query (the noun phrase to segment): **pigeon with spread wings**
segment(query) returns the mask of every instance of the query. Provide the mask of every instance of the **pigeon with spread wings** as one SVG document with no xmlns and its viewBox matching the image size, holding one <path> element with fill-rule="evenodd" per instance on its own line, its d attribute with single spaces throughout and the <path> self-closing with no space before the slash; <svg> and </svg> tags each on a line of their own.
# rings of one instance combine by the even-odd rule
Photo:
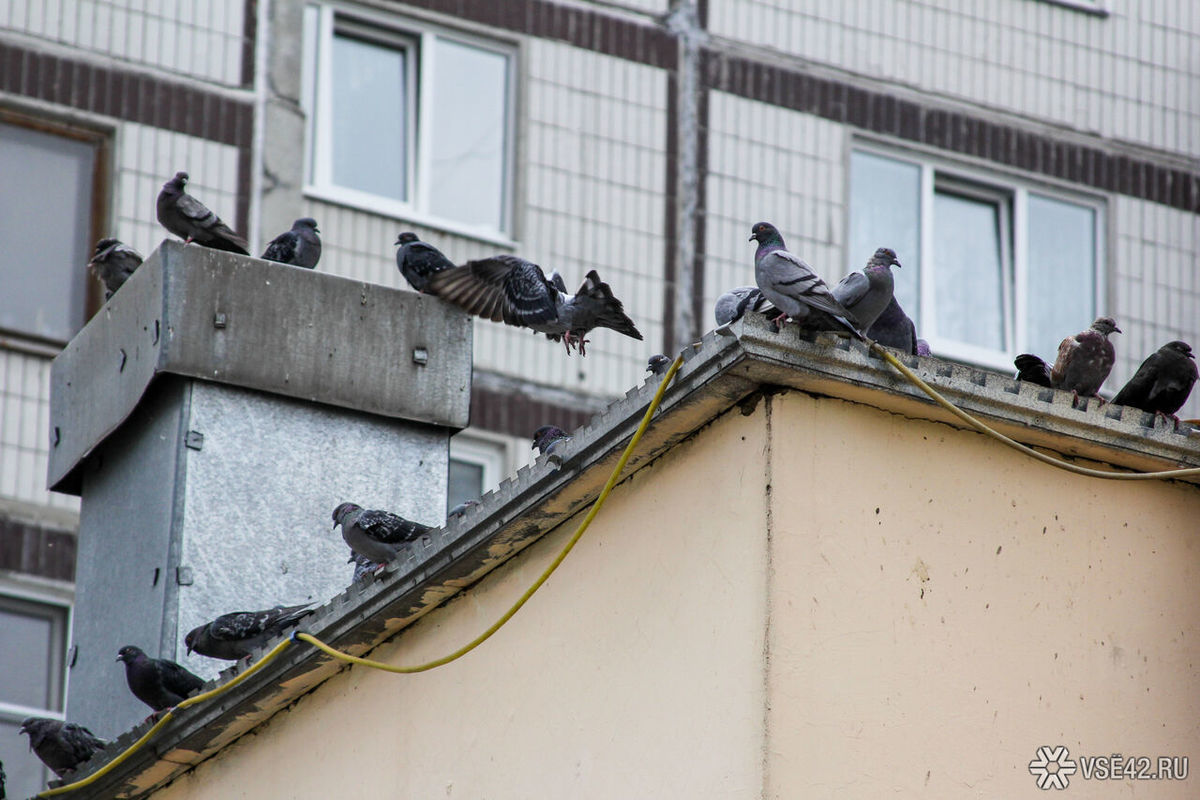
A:
<svg viewBox="0 0 1200 800">
<path fill-rule="evenodd" d="M 555 272 L 548 278 L 537 264 L 513 255 L 497 255 L 438 272 L 430 276 L 428 286 L 430 292 L 482 318 L 515 326 L 527 327 L 555 341 L 562 340 L 569 354 L 573 345 L 578 345 L 580 355 L 586 355 L 586 334 L 597 327 L 609 328 L 639 341 L 643 338 L 633 322 L 625 313 L 622 304 L 594 270 L 589 272 L 576 294 L 568 294 L 562 278 Z"/>
</svg>

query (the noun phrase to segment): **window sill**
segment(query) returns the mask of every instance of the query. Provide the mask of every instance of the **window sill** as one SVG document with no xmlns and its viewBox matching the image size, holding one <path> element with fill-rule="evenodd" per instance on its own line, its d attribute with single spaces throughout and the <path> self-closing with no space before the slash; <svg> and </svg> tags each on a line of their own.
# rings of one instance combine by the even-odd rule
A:
<svg viewBox="0 0 1200 800">
<path fill-rule="evenodd" d="M 496 246 L 511 251 L 519 250 L 519 242 L 496 231 L 468 225 L 433 215 L 422 214 L 393 199 L 367 196 L 357 192 L 341 190 L 337 187 L 322 187 L 309 185 L 304 187 L 303 194 L 309 198 L 380 216 L 392 218 L 398 222 L 415 224 L 449 234 Z"/>
<path fill-rule="evenodd" d="M 0 331 L 0 350 L 14 351 L 28 355 L 38 356 L 52 359 L 60 353 L 66 343 L 58 343 L 51 340 Z"/>
</svg>

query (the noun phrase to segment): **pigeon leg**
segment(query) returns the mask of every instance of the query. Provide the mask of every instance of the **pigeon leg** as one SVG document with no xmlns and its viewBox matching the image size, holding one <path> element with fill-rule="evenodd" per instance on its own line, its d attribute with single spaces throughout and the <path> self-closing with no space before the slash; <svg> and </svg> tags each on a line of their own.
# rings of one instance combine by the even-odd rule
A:
<svg viewBox="0 0 1200 800">
<path fill-rule="evenodd" d="M 787 316 L 786 312 L 781 312 L 776 316 L 769 320 L 775 325 L 777 332 L 781 332 Z"/>
<path fill-rule="evenodd" d="M 387 562 L 381 562 L 373 571 L 373 575 L 377 576 L 381 574 L 387 566 Z"/>
<path fill-rule="evenodd" d="M 588 342 L 583 336 L 580 336 L 577 342 L 579 354 L 582 356 L 586 356 L 586 351 L 585 347 Z"/>
</svg>

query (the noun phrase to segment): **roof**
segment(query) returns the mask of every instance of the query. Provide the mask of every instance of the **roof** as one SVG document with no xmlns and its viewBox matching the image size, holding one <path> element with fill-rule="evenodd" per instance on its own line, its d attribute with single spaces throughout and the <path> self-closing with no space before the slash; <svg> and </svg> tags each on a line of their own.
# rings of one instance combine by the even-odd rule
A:
<svg viewBox="0 0 1200 800">
<path fill-rule="evenodd" d="M 560 469 L 543 458 L 519 471 L 463 517 L 432 533 L 422 551 L 405 556 L 376 581 L 354 585 L 332 599 L 306 621 L 305 630 L 338 649 L 361 656 L 475 582 L 594 501 L 658 387 L 654 377 L 594 417 L 561 452 Z M 626 479 L 722 414 L 738 407 L 747 414 L 766 393 L 793 390 L 864 404 L 901 415 L 965 426 L 933 403 L 861 343 L 829 334 L 807 335 L 790 326 L 781 335 L 757 315 L 735 323 L 728 337 L 710 333 L 684 353 L 685 361 L 625 472 Z M 1150 470 L 1200 465 L 1200 441 L 1138 410 L 1090 403 L 1085 411 L 1074 408 L 1070 393 L 1048 390 L 994 373 L 932 358 L 902 358 L 958 406 L 1021 442 L 1131 469 Z M 343 665 L 304 644 L 286 648 L 279 657 L 216 701 L 182 710 L 153 742 L 96 783 L 68 796 L 96 798 L 147 793 L 210 757 L 343 669 Z M 148 729 L 146 723 L 119 737 L 106 753 L 116 756 Z M 95 757 L 74 778 L 81 779 L 105 763 Z M 233 667 L 222 674 L 222 681 L 234 675 Z"/>
</svg>

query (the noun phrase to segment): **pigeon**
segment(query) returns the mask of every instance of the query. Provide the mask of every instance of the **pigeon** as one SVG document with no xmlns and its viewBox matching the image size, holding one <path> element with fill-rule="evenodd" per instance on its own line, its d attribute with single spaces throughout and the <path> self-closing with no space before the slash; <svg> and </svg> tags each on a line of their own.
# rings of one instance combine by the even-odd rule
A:
<svg viewBox="0 0 1200 800">
<path fill-rule="evenodd" d="M 534 433 L 531 449 L 537 449 L 540 454 L 546 455 L 553 454 L 558 447 L 573 438 L 572 436 L 560 428 L 552 425 L 545 425 L 538 428 Z"/>
<path fill-rule="evenodd" d="M 586 333 L 597 327 L 606 327 L 638 340 L 643 338 L 633 322 L 625 313 L 622 304 L 594 270 L 588 272 L 584 281 L 575 295 L 568 294 L 562 278 L 555 271 L 549 279 L 538 265 L 514 255 L 497 255 L 434 273 L 429 279 L 429 291 L 475 315 L 498 322 L 531 328 L 555 341 L 563 340 L 569 355 L 573 344 L 577 345 L 581 356 L 586 355 Z"/>
<path fill-rule="evenodd" d="M 1051 383 L 1054 388 L 1070 390 L 1076 398 L 1095 396 L 1111 370 L 1115 359 L 1114 346 L 1108 339 L 1108 334 L 1121 332 L 1111 317 L 1097 317 L 1088 330 L 1064 339 L 1060 344 L 1057 358 L 1051 369 Z"/>
<path fill-rule="evenodd" d="M 849 313 L 839 303 L 825 284 L 802 259 L 787 251 L 782 236 L 774 226 L 764 221 L 753 225 L 750 241 L 758 241 L 755 257 L 755 281 L 765 297 L 780 311 L 772 320 L 778 330 L 782 330 L 783 321 L 789 317 L 807 327 L 823 330 L 843 328 L 861 340 L 862 335 L 848 317 Z"/>
<path fill-rule="evenodd" d="M 1149 356 L 1140 366 L 1134 375 L 1111 401 L 1116 404 L 1130 406 L 1156 414 L 1161 414 L 1173 420 L 1177 430 L 1179 421 L 1175 414 L 1185 403 L 1197 379 L 1197 366 L 1189 344 L 1176 340 L 1168 343 Z"/>
<path fill-rule="evenodd" d="M 915 344 L 915 353 L 919 356 L 931 356 L 932 354 L 930 346 L 926 340 L 918 338 Z"/>
<path fill-rule="evenodd" d="M 718 326 L 725 326 L 741 318 L 748 311 L 754 311 L 766 314 L 775 309 L 764 296 L 761 290 L 753 286 L 744 286 L 727 291 L 720 296 L 715 304 L 714 313 Z"/>
<path fill-rule="evenodd" d="M 301 618 L 312 612 L 311 603 L 287 607 L 279 606 L 263 611 L 227 613 L 193 629 L 186 635 L 185 642 L 188 654 L 195 652 L 208 657 L 233 661 L 250 657 L 252 652 L 270 641 L 279 637 L 283 630 L 294 625 Z"/>
<path fill-rule="evenodd" d="M 137 251 L 114 238 L 102 238 L 96 243 L 93 255 L 88 265 L 92 273 L 104 283 L 106 290 L 105 297 L 106 301 L 115 293 L 143 262 L 143 258 Z"/>
<path fill-rule="evenodd" d="M 1013 360 L 1018 372 L 1016 376 L 1017 380 L 1031 383 L 1048 388 L 1052 387 L 1050 366 L 1041 358 L 1033 354 L 1020 354 Z"/>
<path fill-rule="evenodd" d="M 412 288 L 419 292 L 427 292 L 429 279 L 434 273 L 453 268 L 456 266 L 431 244 L 420 241 L 416 234 L 411 232 L 401 232 L 394 244 L 401 245 L 396 254 L 396 261 L 399 270 Z"/>
<path fill-rule="evenodd" d="M 353 503 L 342 503 L 333 510 L 334 527 L 341 525 L 343 538 L 348 546 L 356 553 L 365 557 L 378 565 L 377 572 L 388 562 L 395 558 L 404 545 L 414 542 L 433 527 L 408 520 L 398 515 L 379 510 L 366 510 Z"/>
<path fill-rule="evenodd" d="M 893 296 L 887 305 L 865 332 L 867 337 L 883 345 L 911 354 L 917 354 L 917 338 L 914 324 Z"/>
<path fill-rule="evenodd" d="M 352 583 L 356 583 L 364 580 L 369 576 L 373 575 L 380 571 L 386 564 L 385 562 L 377 563 L 357 553 L 352 550 L 347 562 L 355 565 L 352 579 Z"/>
<path fill-rule="evenodd" d="M 107 742 L 97 737 L 86 728 L 77 724 L 43 717 L 28 717 L 21 724 L 19 732 L 28 735 L 31 749 L 41 761 L 61 778 L 65 773 L 73 771 L 99 751 L 106 747 Z"/>
<path fill-rule="evenodd" d="M 179 236 L 189 243 L 194 241 L 204 246 L 248 256 L 247 242 L 226 225 L 217 215 L 183 190 L 189 177 L 186 172 L 177 172 L 174 177 L 165 183 L 157 198 L 156 207 L 157 219 L 168 231 Z"/>
<path fill-rule="evenodd" d="M 647 371 L 657 376 L 664 376 L 673 362 L 673 360 L 662 354 L 651 355 L 648 361 Z"/>
<path fill-rule="evenodd" d="M 468 509 L 479 505 L 479 501 L 475 500 L 467 500 L 453 507 L 447 514 L 447 521 L 462 517 L 466 513 Z"/>
<path fill-rule="evenodd" d="M 204 683 L 202 679 L 170 660 L 151 658 L 137 646 L 127 645 L 119 649 L 117 660 L 125 662 L 126 678 L 130 689 L 136 697 L 157 712 L 177 705 L 193 692 L 201 688 Z"/>
<path fill-rule="evenodd" d="M 891 266 L 901 267 L 894 250 L 882 247 L 876 250 L 862 271 L 849 273 L 833 288 L 832 293 L 840 305 L 848 311 L 860 330 L 867 331 L 885 310 L 889 308 L 894 298 L 894 278 L 890 270 Z"/>
<path fill-rule="evenodd" d="M 308 217 L 295 220 L 291 229 L 274 238 L 260 257 L 264 259 L 299 267 L 313 269 L 320 259 L 322 246 L 316 221 Z"/>
</svg>

